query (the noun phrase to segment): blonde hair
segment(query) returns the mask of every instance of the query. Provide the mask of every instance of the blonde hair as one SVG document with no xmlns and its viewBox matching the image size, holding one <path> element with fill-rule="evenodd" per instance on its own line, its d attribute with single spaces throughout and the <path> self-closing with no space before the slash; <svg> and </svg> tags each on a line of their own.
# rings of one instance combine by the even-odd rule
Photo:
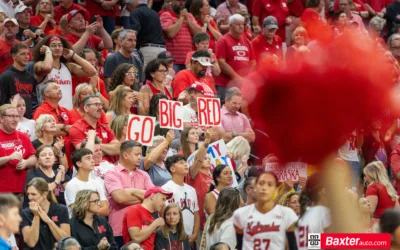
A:
<svg viewBox="0 0 400 250">
<path fill-rule="evenodd" d="M 289 203 L 290 200 L 292 196 L 296 195 L 300 197 L 300 193 L 293 191 L 289 191 L 289 192 L 282 196 L 279 201 L 278 204 L 284 206 L 288 207 Z"/>
<path fill-rule="evenodd" d="M 73 107 L 76 108 L 80 107 L 81 103 L 80 96 L 81 92 L 82 92 L 87 89 L 90 89 L 92 92 L 93 94 L 93 89 L 91 85 L 87 83 L 80 83 L 75 89 L 75 95 L 73 97 Z"/>
<path fill-rule="evenodd" d="M 49 1 L 50 5 L 50 13 L 53 18 L 55 16 L 54 11 L 54 6 L 52 0 Z M 35 11 L 35 15 L 39 15 L 40 11 L 40 3 L 44 0 L 40 0 L 36 6 Z"/>
<path fill-rule="evenodd" d="M 10 109 L 16 109 L 16 107 L 15 107 L 10 104 L 5 104 L 1 106 L 0 107 L 0 115 L 2 116 L 6 115 L 6 111 Z"/>
<path fill-rule="evenodd" d="M 57 201 L 52 190 L 49 189 L 49 187 L 48 183 L 44 179 L 39 177 L 35 177 L 30 181 L 29 182 L 26 186 L 25 192 L 27 192 L 28 188 L 32 186 L 33 187 L 42 195 L 47 192 L 47 200 L 51 203 L 57 203 Z"/>
<path fill-rule="evenodd" d="M 117 115 L 113 120 L 110 126 L 110 127 L 113 131 L 118 141 L 120 139 L 122 135 L 123 127 L 128 125 L 128 116 L 124 115 Z"/>
<path fill-rule="evenodd" d="M 43 137 L 43 133 L 42 129 L 44 125 L 48 120 L 48 119 L 52 119 L 55 120 L 53 116 L 48 114 L 41 114 L 36 121 L 36 129 L 35 133 L 38 139 Z"/>
<path fill-rule="evenodd" d="M 165 141 L 165 137 L 164 137 L 160 135 L 156 136 L 153 139 L 153 146 L 151 147 L 147 147 L 146 154 L 147 155 L 156 147 L 161 143 Z"/>
<path fill-rule="evenodd" d="M 125 115 L 122 113 L 124 109 L 122 102 L 127 95 L 133 91 L 131 88 L 124 85 L 119 85 L 114 91 L 114 95 L 111 99 L 109 110 L 112 111 L 114 111 L 116 115 Z"/>
<path fill-rule="evenodd" d="M 386 168 L 385 167 L 381 161 L 376 161 L 369 163 L 364 169 L 364 173 L 370 177 L 374 183 L 376 182 L 382 184 L 386 189 L 388 193 L 392 200 L 393 201 L 397 201 L 398 197 L 397 193 L 393 186 L 390 182 L 388 176 L 386 172 Z"/>
<path fill-rule="evenodd" d="M 75 200 L 73 204 L 71 204 L 72 214 L 73 218 L 83 220 L 90 205 L 90 198 L 92 194 L 96 194 L 100 197 L 99 193 L 97 191 L 93 190 L 80 190 L 76 195 L 76 196 Z"/>
<path fill-rule="evenodd" d="M 303 27 L 299 26 L 301 27 L 297 27 L 294 31 L 292 35 L 292 41 L 294 41 L 295 36 L 298 34 L 300 34 L 304 36 L 305 43 L 308 39 L 308 34 L 307 30 Z"/>
<path fill-rule="evenodd" d="M 241 136 L 238 136 L 233 139 L 226 145 L 228 150 L 232 155 L 232 159 L 235 160 L 239 160 L 245 155 L 249 155 L 251 150 L 249 143 L 245 138 Z"/>
</svg>

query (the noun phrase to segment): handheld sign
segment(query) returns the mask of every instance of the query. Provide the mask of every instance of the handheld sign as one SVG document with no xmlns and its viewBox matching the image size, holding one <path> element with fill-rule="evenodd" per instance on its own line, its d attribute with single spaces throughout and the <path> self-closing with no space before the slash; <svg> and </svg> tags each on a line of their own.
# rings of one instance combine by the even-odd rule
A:
<svg viewBox="0 0 400 250">
<path fill-rule="evenodd" d="M 181 108 L 183 106 L 183 102 L 172 101 L 161 99 L 159 102 L 159 110 L 160 128 L 164 128 L 173 129 L 183 130 L 184 129 L 183 124 L 183 113 L 181 109 Z"/>
<path fill-rule="evenodd" d="M 155 117 L 144 116 L 136 115 L 129 115 L 128 125 L 127 130 L 127 140 L 133 140 L 139 142 L 143 145 L 148 146 L 152 146 L 156 121 Z"/>
<path fill-rule="evenodd" d="M 265 166 L 265 171 L 270 171 L 274 172 L 277 176 L 279 181 L 284 181 L 288 180 L 295 181 L 299 181 L 299 177 L 303 177 L 307 178 L 307 164 L 302 162 L 290 162 L 282 166 L 278 163 L 266 163 Z"/>
<path fill-rule="evenodd" d="M 202 126 L 210 127 L 215 126 L 219 126 L 221 123 L 221 107 L 219 98 L 210 98 L 198 97 L 197 99 L 198 111 L 198 115 L 199 125 Z"/>
</svg>

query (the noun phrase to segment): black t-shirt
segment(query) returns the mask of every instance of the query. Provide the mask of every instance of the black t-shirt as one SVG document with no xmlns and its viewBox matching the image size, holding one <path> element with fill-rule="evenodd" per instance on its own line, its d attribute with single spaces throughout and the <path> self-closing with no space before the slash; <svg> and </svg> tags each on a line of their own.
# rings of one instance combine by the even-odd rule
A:
<svg viewBox="0 0 400 250">
<path fill-rule="evenodd" d="M 24 29 L 20 27 L 19 26 L 19 30 L 16 36 L 16 39 L 22 42 L 27 40 L 31 37 L 28 36 L 25 36 L 23 31 L 27 29 Z M 32 31 L 34 33 L 39 29 L 38 27 L 29 25 L 28 29 Z M 35 42 L 34 40 L 31 46 L 30 46 L 31 48 L 35 46 Z"/>
<path fill-rule="evenodd" d="M 40 226 L 39 239 L 35 247 L 31 248 L 24 242 L 24 250 L 53 250 L 56 241 L 48 225 L 41 220 L 40 221 Z M 49 208 L 48 215 L 59 228 L 61 224 L 69 224 L 68 211 L 66 206 L 55 203 L 51 203 Z M 20 227 L 22 232 L 23 228 L 27 226 L 31 226 L 34 216 L 28 208 L 22 210 L 21 214 L 22 220 Z"/>
<path fill-rule="evenodd" d="M 37 150 L 39 147 L 43 145 L 43 143 L 38 139 L 37 139 L 33 141 L 32 142 L 33 147 Z M 58 156 L 56 156 L 56 160 L 54 164 L 53 165 L 53 170 L 56 171 L 57 171 L 58 168 L 60 164 Z M 54 145 L 57 141 L 54 137 L 53 143 L 49 146 L 54 146 Z M 64 146 L 61 151 L 65 154 L 65 146 Z"/>
<path fill-rule="evenodd" d="M 189 250 L 191 249 L 187 235 L 183 242 L 180 242 L 178 238 L 178 233 L 175 233 L 169 232 L 169 237 L 165 238 L 163 234 L 161 229 L 156 230 L 155 243 L 155 250 L 163 250 L 161 249 L 170 250 Z"/>
</svg>

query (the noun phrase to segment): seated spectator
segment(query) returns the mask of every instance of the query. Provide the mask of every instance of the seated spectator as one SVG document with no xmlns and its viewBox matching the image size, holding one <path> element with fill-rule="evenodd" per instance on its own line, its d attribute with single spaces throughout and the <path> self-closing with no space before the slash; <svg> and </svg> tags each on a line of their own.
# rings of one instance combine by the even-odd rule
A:
<svg viewBox="0 0 400 250">
<path fill-rule="evenodd" d="M 243 197 L 243 201 L 244 200 L 247 202 L 243 205 L 245 206 L 253 204 L 257 201 L 257 197 L 254 191 L 255 185 L 256 177 L 252 176 L 247 178 L 244 184 L 243 189 L 246 194 L 246 197 Z"/>
<path fill-rule="evenodd" d="M 65 15 L 69 13 L 74 10 L 78 10 L 82 11 L 83 15 L 84 15 L 85 21 L 89 22 L 91 20 L 91 16 L 89 12 L 83 7 L 73 2 L 73 0 L 64 0 L 60 1 L 58 6 L 54 7 L 54 13 L 55 21 L 58 23 L 60 23 L 60 19 Z"/>
<path fill-rule="evenodd" d="M 255 142 L 255 134 L 251 127 L 249 120 L 244 114 L 239 112 L 241 107 L 243 98 L 241 92 L 238 88 L 234 87 L 227 90 L 226 95 L 225 103 L 221 110 L 221 118 L 222 126 L 226 132 L 223 135 L 224 141 L 227 142 L 238 136 L 242 136 L 243 137 L 250 142 Z"/>
<path fill-rule="evenodd" d="M 228 33 L 230 29 L 229 18 L 233 15 L 238 12 L 239 9 L 245 9 L 247 10 L 246 6 L 241 3 L 237 0 L 229 0 L 222 3 L 218 6 L 217 7 L 215 17 L 216 22 L 221 33 L 224 34 Z"/>
<path fill-rule="evenodd" d="M 47 33 L 55 28 L 56 28 L 57 24 L 54 18 L 54 6 L 52 1 L 48 0 L 40 0 L 36 6 L 35 12 L 35 16 L 30 17 L 30 25 L 35 26 L 44 31 L 44 34 L 49 34 Z"/>
<path fill-rule="evenodd" d="M 240 86 L 243 77 L 245 77 L 250 73 L 254 71 L 256 67 L 256 63 L 252 45 L 243 35 L 244 31 L 244 17 L 238 14 L 234 14 L 229 19 L 230 31 L 219 39 L 216 45 L 216 56 L 222 72 L 219 76 L 215 77 L 216 87 L 219 96 L 221 100 L 225 100 L 225 94 L 229 84 L 235 84 Z"/>
<path fill-rule="evenodd" d="M 73 105 L 74 109 L 68 110 L 68 115 L 70 122 L 72 125 L 76 123 L 79 120 L 83 118 L 84 114 L 82 103 L 83 99 L 87 96 L 90 96 L 95 95 L 92 86 L 86 83 L 81 83 L 76 87 L 75 92 L 75 93 L 72 99 L 73 101 Z M 107 120 L 106 115 L 104 111 L 102 111 L 99 123 L 107 124 Z M 102 99 L 99 94 L 99 97 L 102 101 Z M 104 105 L 104 102 L 101 103 Z"/>
<path fill-rule="evenodd" d="M 240 174 L 241 178 L 247 170 L 248 168 L 248 163 L 247 163 L 250 155 L 251 149 L 249 142 L 243 137 L 241 136 L 236 136 L 236 137 L 226 144 L 228 151 L 228 156 L 230 159 L 233 167 L 235 171 L 236 171 Z"/>
<path fill-rule="evenodd" d="M 61 37 L 55 36 L 48 36 L 38 43 L 37 47 L 40 48 L 35 51 L 34 56 L 35 65 L 34 66 L 34 72 L 36 79 L 41 82 L 41 88 L 47 80 L 52 80 L 59 84 L 62 93 L 62 97 L 60 101 L 60 105 L 68 109 L 73 109 L 72 100 L 73 87 L 72 80 L 72 76 L 83 77 L 90 77 L 96 74 L 96 69 L 87 61 L 83 59 L 72 49 L 67 40 Z M 39 97 L 39 104 L 44 98 L 42 93 L 38 93 Z"/>
<path fill-rule="evenodd" d="M 360 219 L 362 223 L 363 229 L 365 229 L 364 233 L 375 233 L 379 232 L 379 220 L 375 218 L 373 218 L 373 211 L 371 211 L 371 205 L 368 199 L 362 197 L 358 199 L 358 206 L 360 210 Z"/>
<path fill-rule="evenodd" d="M 282 196 L 279 201 L 278 204 L 284 206 L 291 208 L 296 214 L 298 217 L 300 214 L 300 210 L 299 195 L 301 195 L 297 192 L 293 192 L 291 191 Z"/>
<path fill-rule="evenodd" d="M 61 239 L 56 243 L 56 250 L 76 250 L 81 249 L 81 247 L 78 241 L 72 237 L 65 237 Z"/>
<path fill-rule="evenodd" d="M 199 50 L 194 53 L 191 59 L 190 68 L 182 70 L 178 72 L 173 81 L 171 86 L 173 90 L 174 98 L 180 101 L 186 101 L 186 94 L 185 90 L 194 84 L 197 84 L 201 86 L 206 94 L 206 97 L 212 97 L 216 94 L 215 87 L 210 80 L 206 75 L 207 68 L 212 66 L 210 54 L 206 51 Z"/>
<path fill-rule="evenodd" d="M 163 213 L 163 217 L 165 225 L 157 229 L 155 239 L 155 250 L 167 249 L 171 246 L 175 246 L 176 248 L 183 249 L 191 249 L 189 244 L 188 237 L 184 230 L 184 225 L 182 212 L 179 205 L 176 203 L 172 203 L 167 205 Z"/>
<path fill-rule="evenodd" d="M 286 57 L 287 60 L 294 59 L 298 58 L 297 57 L 297 53 L 301 53 L 300 50 L 302 48 L 305 46 L 306 46 L 308 39 L 308 34 L 304 27 L 299 27 L 295 29 L 292 35 L 292 37 L 293 45 L 287 48 Z"/>
<path fill-rule="evenodd" d="M 147 148 L 146 154 L 145 158 L 141 162 L 140 169 L 145 171 L 149 174 L 152 181 L 155 186 L 162 186 L 172 178 L 171 175 L 165 166 L 165 159 L 169 148 L 175 136 L 174 130 L 169 130 L 165 138 L 162 136 L 158 136 L 154 137 L 152 146 Z"/>
<path fill-rule="evenodd" d="M 219 242 L 223 242 L 229 245 L 230 249 L 236 249 L 237 242 L 236 241 L 236 237 L 235 228 L 233 222 L 233 215 L 234 211 L 240 207 L 241 201 L 240 194 L 238 190 L 233 188 L 226 188 L 221 191 L 220 195 L 216 204 L 215 213 L 210 216 L 204 230 L 205 230 L 205 240 L 203 237 L 202 242 L 205 241 L 206 246 L 208 250 L 213 244 Z"/>
<path fill-rule="evenodd" d="M 142 156 L 142 146 L 140 143 L 133 141 L 126 141 L 121 144 L 120 150 L 120 158 L 118 163 L 115 168 L 107 172 L 104 180 L 105 182 L 105 187 L 109 198 L 110 210 L 109 221 L 113 229 L 115 240 L 120 247 L 128 241 L 128 232 L 127 228 L 123 238 L 123 219 L 125 212 L 130 205 L 141 203 L 144 198 L 145 190 L 147 190 L 154 186 L 148 174 L 145 172 L 139 169 L 140 163 Z"/>
<path fill-rule="evenodd" d="M 216 166 L 212 174 L 214 183 L 210 186 L 210 190 L 206 195 L 204 201 L 204 208 L 207 215 L 211 215 L 215 212 L 216 204 L 220 193 L 223 189 L 231 187 L 233 182 L 234 174 L 229 166 L 221 164 L 221 165 Z"/>
<path fill-rule="evenodd" d="M 111 49 L 113 44 L 111 38 L 105 29 L 103 25 L 103 19 L 99 16 L 95 16 L 95 21 L 88 25 L 84 18 L 84 10 L 73 10 L 68 13 L 68 17 L 67 17 L 69 33 L 65 38 L 72 46 L 72 49 L 78 54 L 82 52 L 85 47 L 89 46 L 93 49 L 98 51 L 102 51 L 104 49 Z M 99 36 L 94 35 L 95 31 Z"/>
<path fill-rule="evenodd" d="M 39 116 L 39 117 L 36 121 L 36 135 L 38 138 L 32 142 L 33 148 L 37 149 L 43 145 L 53 146 L 54 153 L 55 157 L 55 161 L 53 166 L 53 170 L 56 171 L 59 167 L 59 165 L 64 165 L 66 172 L 69 168 L 69 166 L 66 154 L 65 143 L 64 139 L 61 137 L 55 137 L 54 135 L 57 131 L 57 126 L 55 122 L 54 117 L 50 115 L 43 114 Z"/>
<path fill-rule="evenodd" d="M 2 193 L 10 192 L 15 194 L 22 198 L 24 190 L 24 183 L 26 179 L 28 169 L 34 167 L 36 163 L 35 150 L 26 134 L 16 130 L 18 124 L 19 116 L 18 112 L 15 107 L 14 107 L 9 104 L 5 104 L 0 107 L 0 140 L 4 142 L 14 142 L 12 143 L 0 143 L 0 177 L 0 189 Z"/>
<path fill-rule="evenodd" d="M 181 147 L 182 151 L 181 152 L 184 157 L 187 158 L 193 153 L 200 148 L 198 147 L 199 141 L 199 135 L 197 129 L 196 129 L 192 127 L 184 127 L 186 128 L 182 131 L 181 138 Z"/>
<path fill-rule="evenodd" d="M 173 99 L 172 93 L 172 89 L 169 89 L 165 84 L 165 80 L 168 73 L 168 65 L 164 60 L 160 59 L 155 59 L 148 62 L 148 63 L 145 69 L 146 84 L 141 87 L 140 92 L 142 96 L 142 103 L 145 114 L 148 114 L 149 110 L 150 100 L 154 94 L 163 93 L 171 100 Z"/>
<path fill-rule="evenodd" d="M 37 84 L 36 80 L 29 72 L 25 70 L 25 66 L 29 63 L 30 51 L 27 45 L 21 44 L 16 44 L 12 46 L 10 51 L 14 59 L 13 65 L 0 75 L 0 79 L 1 83 L 0 88 L 0 104 L 10 103 L 10 98 L 18 94 L 24 99 L 26 104 L 25 118 L 32 119 L 33 105 L 37 103 L 35 91 Z"/>
<path fill-rule="evenodd" d="M 68 169 L 62 165 L 58 165 L 58 168 L 54 170 L 53 166 L 55 163 L 55 153 L 53 147 L 46 145 L 42 145 L 37 149 L 36 153 L 37 163 L 38 167 L 29 172 L 26 179 L 25 186 L 33 179 L 37 177 L 42 178 L 47 182 L 49 186 L 49 190 L 54 194 L 58 204 L 66 205 L 64 195 L 65 187 L 70 178 L 66 173 Z M 24 199 L 23 208 L 27 208 L 29 205 L 29 200 L 27 195 L 25 192 Z"/>
<path fill-rule="evenodd" d="M 112 122 L 110 126 L 110 127 L 113 131 L 115 135 L 115 138 L 121 143 L 122 143 L 126 140 L 127 132 L 128 120 L 129 116 L 125 116 L 121 115 L 114 118 Z"/>
<path fill-rule="evenodd" d="M 321 30 L 328 28 L 326 22 L 325 18 L 321 18 L 320 14 L 323 9 L 323 1 L 321 0 L 311 0 L 313 1 L 308 1 L 306 4 L 306 8 L 302 14 L 301 17 L 301 26 L 305 28 L 311 41 L 317 39 L 321 39 L 324 34 L 322 34 Z"/>
<path fill-rule="evenodd" d="M 30 24 L 31 14 L 31 9 L 27 7 L 27 6 L 23 4 L 20 4 L 15 7 L 14 13 L 15 17 L 18 22 L 19 26 L 19 31 L 17 34 L 16 39 L 20 41 L 24 44 L 32 48 L 41 40 L 41 36 L 44 34 L 42 30 L 35 26 L 31 26 Z"/>
<path fill-rule="evenodd" d="M 10 101 L 12 106 L 16 107 L 19 115 L 19 120 L 17 128 L 18 131 L 26 133 L 29 137 L 31 141 L 33 141 L 37 138 L 35 133 L 36 127 L 36 122 L 33 120 L 25 118 L 24 116 L 26 112 L 26 105 L 25 100 L 19 95 L 21 94 L 16 94 L 15 96 L 11 97 Z"/>
<path fill-rule="evenodd" d="M 99 193 L 97 191 L 89 190 L 81 190 L 76 195 L 75 201 L 72 206 L 71 232 L 71 236 L 77 240 L 83 249 L 89 248 L 95 248 L 101 250 L 117 250 L 118 248 L 114 240 L 112 229 L 106 218 L 98 215 L 101 209 L 101 202 Z"/>
<path fill-rule="evenodd" d="M 109 216 L 109 208 L 107 199 L 105 195 L 104 187 L 97 181 L 89 178 L 89 174 L 94 170 L 94 165 L 93 154 L 91 150 L 85 148 L 81 148 L 73 152 L 72 157 L 72 162 L 74 167 L 77 171 L 77 175 L 68 182 L 65 189 L 65 200 L 71 217 L 72 213 L 71 206 L 75 201 L 77 193 L 82 190 L 92 190 L 97 191 L 100 196 L 101 208 L 98 213 L 101 216 Z"/>
<path fill-rule="evenodd" d="M 61 239 L 70 235 L 70 227 L 68 219 L 68 213 L 67 208 L 63 205 L 58 204 L 48 184 L 44 179 L 36 177 L 29 182 L 26 187 L 26 191 L 29 201 L 29 207 L 22 210 L 21 217 L 22 217 L 21 230 L 24 242 L 24 249 L 53 249 L 55 243 Z"/>
<path fill-rule="evenodd" d="M 115 91 L 115 90 L 119 85 L 123 85 L 128 87 L 134 90 L 134 85 L 137 80 L 138 76 L 138 67 L 137 69 L 134 65 L 127 63 L 123 63 L 119 65 L 118 65 L 112 73 L 109 88 L 108 87 L 110 101 L 111 101 Z"/>
<path fill-rule="evenodd" d="M 90 130 L 95 130 L 98 137 L 102 140 L 101 148 L 104 153 L 103 159 L 112 163 L 116 162 L 113 156 L 117 156 L 119 154 L 119 150 L 120 144 L 114 135 L 111 129 L 104 124 L 100 123 L 100 121 L 102 110 L 102 104 L 99 97 L 91 95 L 86 97 L 82 101 L 82 103 L 84 114 L 83 118 L 79 120 L 71 127 L 70 134 L 70 140 L 72 145 L 77 149 L 81 148 L 81 144 L 87 137 L 87 132 Z"/>
<path fill-rule="evenodd" d="M 123 220 L 123 231 L 124 243 L 134 240 L 140 243 L 144 248 L 146 250 L 154 249 L 154 243 L 156 232 L 155 234 L 156 229 L 165 225 L 164 219 L 160 217 L 155 220 L 152 216 L 153 213 L 158 213 L 162 211 L 165 205 L 166 200 L 170 199 L 173 194 L 159 187 L 154 186 L 148 189 L 145 193 L 143 203 L 131 206 L 126 210 Z"/>
<path fill-rule="evenodd" d="M 172 10 L 164 12 L 160 15 L 160 20 L 163 31 L 166 44 L 167 51 L 171 52 L 174 56 L 175 62 L 174 67 L 175 73 L 186 68 L 184 64 L 186 56 L 186 54 L 192 50 L 192 36 L 201 31 L 201 29 L 198 25 L 194 17 L 188 11 L 185 7 L 185 2 L 176 0 L 172 0 Z M 180 25 L 176 25 L 177 22 Z"/>
<path fill-rule="evenodd" d="M 188 175 L 189 169 L 184 156 L 178 155 L 174 155 L 167 158 L 166 162 L 166 166 L 168 170 L 172 175 L 172 179 L 162 186 L 163 189 L 172 192 L 173 194 L 172 198 L 168 200 L 167 204 L 174 203 L 178 203 L 182 210 L 184 225 L 185 232 L 188 236 L 190 245 L 193 247 L 196 245 L 196 241 L 200 226 L 200 220 L 198 203 L 197 199 L 196 190 L 192 187 L 184 183 L 184 179 Z"/>
<path fill-rule="evenodd" d="M 11 47 L 15 44 L 20 42 L 16 39 L 16 36 L 18 32 L 18 23 L 16 19 L 12 18 L 6 18 L 3 23 L 4 27 L 4 31 L 2 33 L 2 39 L 0 39 L 0 61 L 2 62 L 0 65 L 0 74 L 1 74 L 8 68 L 13 64 L 13 58 L 11 55 Z"/>
<path fill-rule="evenodd" d="M 130 85 L 133 90 L 139 91 L 141 84 L 140 84 L 143 80 L 143 62 L 138 58 L 132 55 L 136 47 L 136 32 L 132 30 L 124 30 L 119 33 L 120 49 L 113 53 L 106 58 L 104 66 L 104 78 L 106 86 L 110 86 L 109 90 L 113 90 L 116 86 L 125 82 L 123 77 L 126 75 L 121 76 L 121 70 L 118 75 L 117 82 L 114 81 L 114 84 L 111 84 L 112 79 L 114 74 L 116 74 L 117 68 L 120 65 L 124 63 L 130 64 L 133 69 L 131 74 L 129 75 L 131 78 L 135 76 L 133 85 Z M 128 69 L 123 70 L 125 75 L 129 70 Z M 112 96 L 109 92 L 110 99 L 111 101 Z M 111 86 L 115 86 L 112 89 Z"/>
<path fill-rule="evenodd" d="M 254 54 L 258 63 L 260 61 L 260 57 L 265 53 L 273 54 L 277 56 L 281 59 L 283 57 L 282 48 L 282 40 L 276 33 L 278 29 L 278 23 L 277 19 L 273 16 L 267 16 L 263 21 L 262 29 L 260 34 L 256 36 L 252 42 L 252 45 L 254 50 Z"/>
<path fill-rule="evenodd" d="M 108 126 L 110 127 L 113 119 L 120 115 L 130 116 L 131 112 L 131 108 L 133 107 L 135 101 L 134 92 L 131 88 L 128 87 L 123 85 L 119 85 L 114 91 L 114 94 L 112 99 L 111 100 L 110 107 L 106 114 L 107 122 Z"/>
</svg>

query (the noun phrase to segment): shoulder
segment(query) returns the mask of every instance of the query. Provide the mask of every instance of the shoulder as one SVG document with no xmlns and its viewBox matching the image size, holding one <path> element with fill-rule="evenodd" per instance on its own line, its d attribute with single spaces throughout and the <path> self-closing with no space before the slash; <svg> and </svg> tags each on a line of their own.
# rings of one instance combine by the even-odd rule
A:
<svg viewBox="0 0 400 250">
<path fill-rule="evenodd" d="M 192 192 L 196 192 L 196 190 L 191 186 L 185 183 L 184 186 L 184 188 Z"/>
<path fill-rule="evenodd" d="M 241 217 L 243 215 L 248 214 L 253 210 L 254 204 L 250 204 L 252 205 L 249 205 L 239 208 L 238 209 L 234 211 L 233 216 L 236 217 Z"/>
</svg>

